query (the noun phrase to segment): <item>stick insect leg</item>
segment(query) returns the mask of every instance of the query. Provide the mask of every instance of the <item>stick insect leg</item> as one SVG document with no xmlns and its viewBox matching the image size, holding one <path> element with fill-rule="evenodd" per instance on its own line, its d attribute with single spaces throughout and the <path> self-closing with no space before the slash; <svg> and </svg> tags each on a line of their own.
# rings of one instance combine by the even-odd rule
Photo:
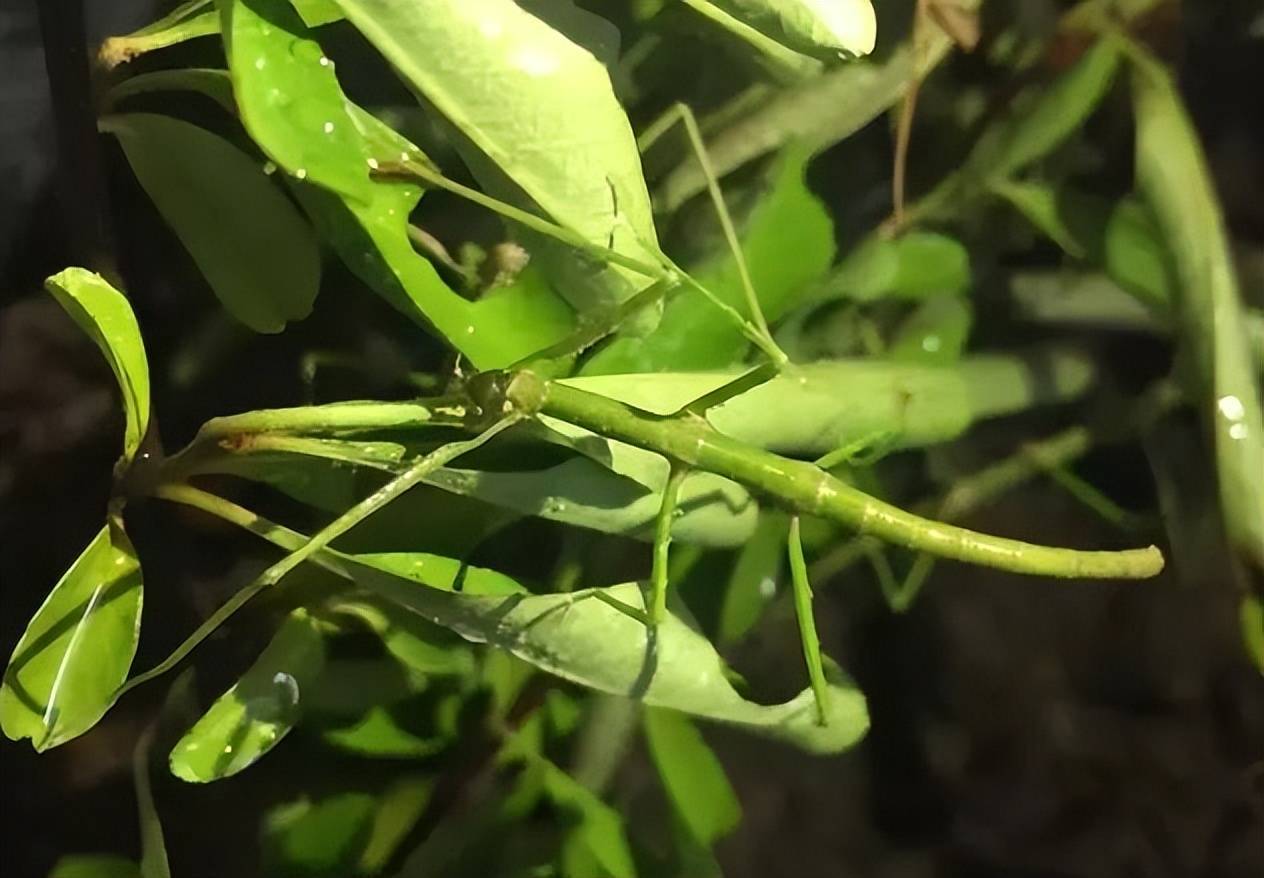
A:
<svg viewBox="0 0 1264 878">
<path fill-rule="evenodd" d="M 801 537 L 800 517 L 796 515 L 791 518 L 787 543 L 796 616 L 811 686 L 815 698 L 818 725 L 827 725 L 827 709 L 828 689 L 812 605 L 812 592 L 808 577 Z"/>
<path fill-rule="evenodd" d="M 815 461 L 816 465 L 824 470 L 829 470 L 841 464 L 863 467 L 872 465 L 886 455 L 900 435 L 899 431 L 887 430 L 878 430 L 847 443 L 828 453 Z"/>
<path fill-rule="evenodd" d="M 656 520 L 651 579 L 651 597 L 649 617 L 652 625 L 658 625 L 666 615 L 666 608 L 669 574 L 669 548 L 671 540 L 671 528 L 678 507 L 680 488 L 689 471 L 686 467 L 673 463 L 667 483 L 664 489 L 662 503 Z"/>
<path fill-rule="evenodd" d="M 680 123 L 685 130 L 689 143 L 706 181 L 708 192 L 728 246 L 734 259 L 745 296 L 749 319 L 754 325 L 754 341 L 780 369 L 790 360 L 774 340 L 762 310 L 734 224 L 696 119 L 691 109 L 683 103 L 676 103 L 646 129 L 638 140 L 638 147 L 643 153 L 675 124 Z M 714 302 L 718 301 L 712 293 L 695 282 L 692 283 Z"/>
</svg>

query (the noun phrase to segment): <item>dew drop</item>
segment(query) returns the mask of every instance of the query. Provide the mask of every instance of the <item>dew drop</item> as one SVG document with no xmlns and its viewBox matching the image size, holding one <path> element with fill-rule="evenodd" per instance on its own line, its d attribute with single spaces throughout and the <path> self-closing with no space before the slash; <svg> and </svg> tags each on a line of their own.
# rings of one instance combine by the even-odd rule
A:
<svg viewBox="0 0 1264 878">
<path fill-rule="evenodd" d="M 1245 406 L 1239 398 L 1235 396 L 1230 395 L 1221 398 L 1218 402 L 1218 408 L 1221 414 L 1226 418 L 1232 421 L 1240 421 L 1244 419 L 1246 414 Z"/>
<path fill-rule="evenodd" d="M 226 754 L 231 754 L 233 750 L 232 745 L 225 745 L 222 751 Z"/>
<path fill-rule="evenodd" d="M 303 168 L 298 168 L 294 173 L 295 177 L 300 180 L 305 180 L 307 176 L 307 171 Z"/>
<path fill-rule="evenodd" d="M 941 350 L 942 343 L 940 337 L 935 335 L 931 335 L 925 337 L 922 341 L 921 346 L 924 351 L 930 353 L 935 353 Z"/>
<path fill-rule="evenodd" d="M 400 154 L 400 159 L 402 162 L 406 162 L 410 161 L 411 155 L 406 151 L 402 151 Z"/>
<path fill-rule="evenodd" d="M 771 577 L 764 577 L 759 584 L 759 594 L 765 599 L 771 599 L 775 594 L 777 589 L 775 580 Z"/>
<path fill-rule="evenodd" d="M 277 165 L 271 161 L 266 161 L 263 166 L 263 172 L 267 175 L 271 175 L 275 173 L 277 169 Z"/>
<path fill-rule="evenodd" d="M 323 130 L 325 134 L 332 134 L 335 127 L 333 121 L 326 121 L 323 126 Z"/>
<path fill-rule="evenodd" d="M 1235 441 L 1245 441 L 1249 435 L 1247 426 L 1243 423 L 1236 423 L 1229 428 L 1228 435 Z"/>
<path fill-rule="evenodd" d="M 467 325 L 466 330 L 467 334 L 474 334 L 476 328 L 472 325 Z"/>
<path fill-rule="evenodd" d="M 266 59 L 261 56 L 255 60 L 254 65 L 255 69 L 260 71 L 264 69 L 266 65 Z"/>
<path fill-rule="evenodd" d="M 326 56 L 322 55 L 319 59 L 318 63 L 323 67 L 329 67 L 332 63 L 330 59 Z"/>
<path fill-rule="evenodd" d="M 374 158 L 368 158 L 367 163 L 368 167 L 373 170 L 377 170 L 379 167 L 378 161 Z"/>
</svg>

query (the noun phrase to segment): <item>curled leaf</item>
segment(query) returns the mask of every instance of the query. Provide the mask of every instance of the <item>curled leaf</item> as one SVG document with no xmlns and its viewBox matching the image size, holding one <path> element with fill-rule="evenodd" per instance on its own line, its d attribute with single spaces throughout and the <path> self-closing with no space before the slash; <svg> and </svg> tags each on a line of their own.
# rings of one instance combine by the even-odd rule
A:
<svg viewBox="0 0 1264 878">
<path fill-rule="evenodd" d="M 70 268 L 48 279 L 46 287 L 86 334 L 93 339 L 110 365 L 120 387 L 126 423 L 122 459 L 126 463 L 133 459 L 148 429 L 150 414 L 150 388 L 147 358 L 135 317 L 125 297 L 100 276 L 81 268 Z"/>
</svg>

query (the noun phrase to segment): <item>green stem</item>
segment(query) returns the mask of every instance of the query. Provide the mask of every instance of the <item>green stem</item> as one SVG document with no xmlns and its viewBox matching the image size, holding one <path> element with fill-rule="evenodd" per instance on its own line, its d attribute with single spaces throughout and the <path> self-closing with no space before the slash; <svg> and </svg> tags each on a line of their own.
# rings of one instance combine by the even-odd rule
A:
<svg viewBox="0 0 1264 878">
<path fill-rule="evenodd" d="M 800 517 L 796 515 L 791 518 L 787 543 L 795 608 L 802 646 L 816 705 L 818 725 L 827 725 L 827 708 L 828 688 L 825 677 L 819 639 L 812 607 L 813 596 L 808 576 L 801 538 Z"/>
<path fill-rule="evenodd" d="M 1163 568 L 1163 556 L 1156 547 L 1120 552 L 1089 552 L 1043 546 L 982 534 L 921 517 L 869 496 L 827 474 L 813 464 L 784 458 L 740 443 L 715 431 L 703 419 L 692 416 L 655 417 L 610 399 L 553 382 L 546 382 L 525 371 L 510 386 L 511 401 L 526 411 L 534 410 L 662 455 L 675 462 L 727 477 L 775 499 L 794 512 L 819 516 L 863 534 L 869 534 L 895 544 L 949 558 L 1026 574 L 1073 578 L 1132 579 L 1154 576 Z"/>
</svg>

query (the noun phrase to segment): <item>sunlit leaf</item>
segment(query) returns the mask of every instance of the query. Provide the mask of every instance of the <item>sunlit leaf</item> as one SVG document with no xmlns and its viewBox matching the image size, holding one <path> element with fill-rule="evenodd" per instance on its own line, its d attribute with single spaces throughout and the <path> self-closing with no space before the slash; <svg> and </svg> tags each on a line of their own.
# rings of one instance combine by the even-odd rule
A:
<svg viewBox="0 0 1264 878">
<path fill-rule="evenodd" d="M 298 609 L 290 615 L 255 662 L 229 691 L 220 697 L 181 739 L 170 754 L 170 766 L 173 774 L 188 782 L 208 782 L 231 776 L 250 766 L 280 742 L 299 720 L 308 688 L 314 684 L 324 664 L 324 641 L 316 621 L 304 611 Z"/>
<path fill-rule="evenodd" d="M 125 680 L 137 647 L 142 605 L 142 581 L 140 564 L 120 524 L 107 524 L 55 586 L 28 625 L 9 662 L 0 691 L 0 727 L 13 741 L 27 736 L 40 752 L 59 745 L 89 730 L 113 704 L 116 691 Z"/>
<path fill-rule="evenodd" d="M 436 330 L 478 368 L 501 368 L 562 339 L 572 330 L 571 309 L 548 288 L 525 280 L 477 302 L 468 302 L 444 284 L 432 264 L 415 251 L 408 236 L 408 219 L 422 194 L 413 183 L 371 178 L 371 170 L 405 158 L 428 161 L 415 145 L 348 100 L 339 86 L 332 62 L 286 0 L 218 0 L 229 37 L 226 49 L 242 120 L 254 140 L 291 178 L 293 189 L 319 231 L 353 273 L 405 315 Z"/>
<path fill-rule="evenodd" d="M 423 7 L 405 0 L 337 0 L 347 16 L 398 72 L 468 140 L 478 155 L 466 154 L 472 171 L 491 195 L 543 213 L 592 243 L 655 267 L 661 262 L 649 200 L 631 127 L 614 95 L 607 72 L 598 59 L 510 0 L 433 0 Z M 539 255 L 556 288 L 582 312 L 607 312 L 649 285 L 652 279 L 626 268 L 604 266 L 555 243 L 538 242 Z"/>
<path fill-rule="evenodd" d="M 100 276 L 81 268 L 70 268 L 48 279 L 45 286 L 81 328 L 97 345 L 110 365 L 120 387 L 126 423 L 122 458 L 125 463 L 132 460 L 147 432 L 150 418 L 150 388 L 147 358 L 135 317 L 125 297 Z"/>
<path fill-rule="evenodd" d="M 308 316 L 321 281 L 319 255 L 309 226 L 256 162 L 219 136 L 184 121 L 160 115 L 136 113 L 103 118 L 100 128 L 117 136 L 138 179 L 201 270 L 219 300 L 234 317 L 257 332 L 279 332 L 290 321 Z"/>
<path fill-rule="evenodd" d="M 1264 570 L 1264 420 L 1243 305 L 1225 223 L 1198 136 L 1169 75 L 1155 62 L 1138 55 L 1131 85 L 1137 122 L 1137 174 L 1140 188 L 1152 207 L 1175 260 L 1179 285 L 1177 313 L 1183 341 L 1197 368 L 1197 400 L 1214 438 L 1222 513 L 1230 542 L 1242 560 Z"/>
<path fill-rule="evenodd" d="M 644 711 L 644 727 L 649 750 L 663 784 L 678 816 L 696 841 L 708 847 L 735 829 L 741 820 L 741 806 L 719 760 L 690 721 L 680 713 L 652 708 Z"/>
</svg>

